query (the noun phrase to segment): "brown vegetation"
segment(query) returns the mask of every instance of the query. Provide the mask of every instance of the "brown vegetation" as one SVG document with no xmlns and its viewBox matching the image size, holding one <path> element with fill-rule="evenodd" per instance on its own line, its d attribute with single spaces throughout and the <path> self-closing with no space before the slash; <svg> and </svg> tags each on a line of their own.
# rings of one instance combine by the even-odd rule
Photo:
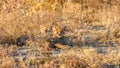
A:
<svg viewBox="0 0 120 68">
<path fill-rule="evenodd" d="M 120 5 L 119 0 L 1 0 L 0 3 L 0 43 L 8 43 L 15 42 L 17 38 L 21 36 L 22 35 L 26 35 L 30 37 L 30 39 L 26 45 L 36 47 L 37 45 L 41 52 L 51 52 L 52 50 L 49 46 L 49 42 L 46 41 L 50 38 L 59 38 L 59 36 L 63 28 L 66 27 L 66 30 L 64 34 L 65 37 L 70 37 L 75 45 L 82 46 L 101 46 L 105 43 L 105 46 L 112 46 L 117 45 L 117 49 L 119 47 L 120 37 L 120 15 Z M 21 68 L 25 68 L 25 67 L 27 63 L 31 65 L 32 63 L 34 66 L 34 63 L 40 65 L 40 67 L 46 68 L 50 68 L 51 66 L 55 67 L 66 68 L 66 67 L 70 68 L 80 67 L 82 68 L 87 67 L 94 68 L 101 67 L 108 64 L 109 65 L 119 65 L 119 51 L 113 53 L 113 52 L 105 55 L 97 54 L 94 48 L 79 48 L 75 46 L 75 48 L 69 48 L 69 46 L 63 47 L 59 44 L 54 45 L 57 46 L 61 48 L 63 52 L 56 56 L 54 54 L 51 56 L 48 55 L 46 58 L 41 58 L 41 55 L 38 61 L 37 60 L 33 61 L 30 57 L 28 61 L 24 62 L 23 60 L 20 60 L 18 64 L 19 64 Z M 9 57 L 8 52 L 11 52 L 18 47 L 11 46 L 6 48 L 3 48 L 4 44 L 1 44 L 0 49 L 0 67 L 3 68 L 5 67 L 8 68 L 15 66 L 16 63 L 13 61 L 14 57 Z"/>
</svg>

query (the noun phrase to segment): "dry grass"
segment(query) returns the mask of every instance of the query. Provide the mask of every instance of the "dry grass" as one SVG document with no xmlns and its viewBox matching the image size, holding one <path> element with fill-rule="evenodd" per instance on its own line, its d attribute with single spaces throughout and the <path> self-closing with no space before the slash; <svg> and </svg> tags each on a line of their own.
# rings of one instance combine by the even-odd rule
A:
<svg viewBox="0 0 120 68">
<path fill-rule="evenodd" d="M 119 62 L 120 58 L 120 51 L 114 50 L 113 50 L 110 48 L 108 48 L 109 53 L 104 55 L 105 54 L 99 54 L 97 53 L 95 48 L 91 47 L 87 47 L 79 48 L 76 47 L 69 49 L 62 50 L 61 53 L 57 54 L 50 55 L 50 52 L 44 51 L 45 52 L 41 52 L 41 56 L 38 57 L 28 56 L 26 60 L 23 60 L 22 57 L 17 61 L 14 61 L 14 57 L 10 56 L 9 58 L 7 54 L 5 56 L 5 53 L 7 53 L 7 49 L 9 50 L 11 48 L 12 50 L 16 50 L 13 47 L 7 48 L 5 49 L 1 47 L 0 47 L 2 50 L 0 54 L 1 59 L 0 63 L 1 68 L 5 67 L 8 68 L 12 68 L 16 66 L 17 63 L 18 67 L 23 68 L 32 67 L 32 66 L 37 68 L 41 67 L 45 68 L 49 68 L 53 67 L 54 68 L 58 67 L 63 68 L 77 68 L 75 67 L 80 68 L 78 67 L 83 68 L 103 68 L 104 65 L 115 65 L 115 66 L 119 65 L 120 61 Z"/>
<path fill-rule="evenodd" d="M 51 50 L 48 46 L 49 43 L 46 41 L 51 37 L 58 38 L 60 33 L 65 26 L 67 26 L 67 30 L 64 35 L 72 38 L 74 43 L 79 43 L 81 47 L 87 45 L 84 43 L 88 42 L 92 44 L 89 45 L 93 45 L 98 46 L 94 44 L 98 43 L 102 44 L 105 43 L 109 44 L 108 46 L 112 43 L 114 43 L 119 44 L 120 40 L 120 22 L 119 24 L 120 18 L 120 5 L 119 0 L 22 0 L 18 1 L 14 0 L 1 0 L 0 3 L 0 43 L 5 43 L 9 41 L 15 41 L 15 39 L 22 35 L 28 35 L 30 38 L 27 45 L 32 46 L 39 46 L 41 51 L 51 51 Z M 112 54 L 110 53 L 106 55 L 97 54 L 94 48 L 82 48 L 84 49 L 78 48 L 73 48 L 59 47 L 64 49 L 62 54 L 61 52 L 57 57 L 55 57 L 51 56 L 46 58 L 40 59 L 40 61 L 34 61 L 41 67 L 46 68 L 50 68 L 52 65 L 54 68 L 58 67 L 63 68 L 69 67 L 68 68 L 82 67 L 86 67 L 95 68 L 103 66 L 105 64 L 112 64 L 119 65 L 119 52 Z M 9 58 L 7 54 L 8 49 L 11 53 L 15 47 L 12 48 L 10 47 L 6 49 L 2 47 L 0 47 L 1 51 L 0 50 L 0 55 L 1 59 L 0 60 L 0 64 L 1 68 L 5 67 L 9 68 L 15 65 L 15 62 L 13 61 L 13 57 Z M 25 68 L 25 62 L 21 60 L 19 64 L 21 68 Z M 68 48 L 69 51 L 65 52 Z M 51 25 L 53 29 L 52 31 L 51 29 Z"/>
</svg>

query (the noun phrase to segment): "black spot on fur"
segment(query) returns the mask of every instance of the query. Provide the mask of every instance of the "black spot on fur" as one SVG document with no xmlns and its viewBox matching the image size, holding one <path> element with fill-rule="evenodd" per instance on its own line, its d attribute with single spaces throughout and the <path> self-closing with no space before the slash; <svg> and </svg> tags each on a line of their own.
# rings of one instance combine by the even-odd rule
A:
<svg viewBox="0 0 120 68">
<path fill-rule="evenodd" d="M 26 40 L 30 39 L 29 38 L 28 36 L 21 36 L 17 38 L 16 42 L 17 46 L 22 46 L 26 45 Z"/>
</svg>

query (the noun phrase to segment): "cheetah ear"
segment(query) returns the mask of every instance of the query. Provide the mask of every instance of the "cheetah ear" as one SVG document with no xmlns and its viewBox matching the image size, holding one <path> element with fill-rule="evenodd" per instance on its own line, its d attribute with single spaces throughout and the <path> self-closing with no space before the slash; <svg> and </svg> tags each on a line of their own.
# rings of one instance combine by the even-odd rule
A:
<svg viewBox="0 0 120 68">
<path fill-rule="evenodd" d="M 53 26 L 51 26 L 49 27 L 50 39 L 48 40 L 52 39 L 53 33 Z"/>
<path fill-rule="evenodd" d="M 67 31 L 67 26 L 64 26 L 64 27 L 60 33 L 59 37 L 60 35 L 60 37 L 64 36 L 66 29 Z"/>
</svg>

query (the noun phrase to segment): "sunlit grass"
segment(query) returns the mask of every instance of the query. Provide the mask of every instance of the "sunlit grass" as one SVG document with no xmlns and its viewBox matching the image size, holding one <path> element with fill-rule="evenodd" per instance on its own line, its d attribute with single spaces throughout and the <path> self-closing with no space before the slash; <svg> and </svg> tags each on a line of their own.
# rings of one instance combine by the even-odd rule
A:
<svg viewBox="0 0 120 68">
<path fill-rule="evenodd" d="M 65 36 L 72 38 L 74 43 L 78 43 L 81 46 L 87 46 L 85 43 L 87 40 L 91 43 L 89 46 L 96 45 L 94 46 L 99 46 L 99 44 L 105 44 L 103 43 L 109 44 L 106 46 L 108 46 L 113 43 L 118 44 L 119 46 L 120 38 L 120 22 L 119 24 L 120 18 L 120 8 L 119 4 L 120 4 L 118 0 L 111 0 L 111 2 L 108 0 L 67 0 L 69 1 L 63 0 L 22 0 L 18 1 L 14 0 L 1 0 L 0 3 L 0 43 L 2 43 L 0 46 L 0 58 L 1 56 L 0 63 L 0 67 L 12 68 L 15 64 L 14 57 L 9 57 L 8 52 L 13 52 L 18 47 L 11 46 L 7 48 L 4 48 L 5 43 L 9 41 L 15 41 L 19 36 L 24 35 L 28 35 L 30 38 L 26 45 L 29 46 L 33 46 L 36 47 L 37 45 L 41 52 L 42 57 L 43 56 L 45 55 L 47 57 L 43 58 L 39 57 L 37 61 L 33 59 L 29 58 L 26 61 L 20 60 L 19 64 L 21 68 L 25 68 L 27 66 L 25 65 L 27 62 L 29 67 L 29 63 L 41 65 L 39 66 L 45 68 L 50 68 L 51 66 L 55 67 L 66 68 L 66 67 L 71 68 L 79 67 L 82 68 L 87 67 L 94 68 L 101 67 L 105 64 L 112 65 L 119 65 L 120 56 L 119 51 L 111 51 L 109 48 L 109 53 L 105 55 L 101 54 L 97 54 L 97 52 L 95 48 L 91 47 L 86 47 L 80 48 L 76 46 L 72 48 L 66 45 L 62 46 L 60 44 L 56 44 L 60 49 L 61 47 L 62 52 L 56 56 L 54 53 L 51 57 L 48 53 L 52 53 L 52 49 L 48 47 L 49 43 L 49 42 L 46 41 L 50 38 L 59 38 L 59 35 L 64 27 L 68 27 L 67 28 L 64 35 Z"/>
</svg>

